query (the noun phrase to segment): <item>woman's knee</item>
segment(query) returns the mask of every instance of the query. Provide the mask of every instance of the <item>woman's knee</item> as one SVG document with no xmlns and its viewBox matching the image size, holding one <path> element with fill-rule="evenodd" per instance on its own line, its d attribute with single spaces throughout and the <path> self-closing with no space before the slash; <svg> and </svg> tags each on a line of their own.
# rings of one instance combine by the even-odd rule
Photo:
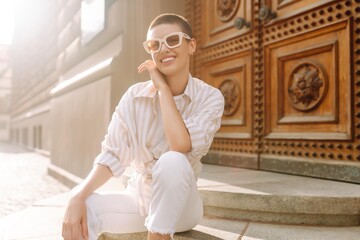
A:
<svg viewBox="0 0 360 240">
<path fill-rule="evenodd" d="M 153 172 L 153 177 L 162 179 L 166 181 L 168 179 L 176 179 L 183 178 L 181 179 L 187 178 L 193 174 L 193 172 L 189 162 L 185 155 L 179 152 L 174 151 L 170 151 L 165 153 L 157 160 L 157 161 L 154 167 Z"/>
<path fill-rule="evenodd" d="M 176 172 L 180 170 L 191 170 L 191 167 L 188 160 L 185 155 L 179 152 L 173 151 L 169 151 L 160 156 L 155 165 L 155 169 L 159 169 L 168 172 Z"/>
</svg>

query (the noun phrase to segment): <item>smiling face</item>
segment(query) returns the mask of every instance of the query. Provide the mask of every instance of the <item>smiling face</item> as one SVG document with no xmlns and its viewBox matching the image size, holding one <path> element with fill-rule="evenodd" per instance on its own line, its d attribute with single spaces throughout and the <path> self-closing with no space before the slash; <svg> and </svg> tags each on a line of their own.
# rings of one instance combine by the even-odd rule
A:
<svg viewBox="0 0 360 240">
<path fill-rule="evenodd" d="M 195 52 L 196 44 L 194 39 L 187 40 L 183 37 L 182 43 L 179 47 L 173 48 L 168 48 L 164 43 L 162 44 L 159 52 L 151 54 L 153 60 L 157 68 L 167 77 L 172 77 L 178 75 L 188 74 L 189 71 L 190 55 Z M 149 30 L 147 36 L 147 40 L 157 38 L 161 39 L 165 36 L 175 32 L 183 32 L 180 26 L 176 24 L 161 24 L 156 26 Z"/>
</svg>

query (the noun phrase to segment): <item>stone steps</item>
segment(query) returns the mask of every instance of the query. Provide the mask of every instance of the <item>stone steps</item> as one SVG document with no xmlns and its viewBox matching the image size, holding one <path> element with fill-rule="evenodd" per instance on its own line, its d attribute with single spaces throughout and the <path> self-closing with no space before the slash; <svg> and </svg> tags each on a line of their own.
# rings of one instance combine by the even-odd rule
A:
<svg viewBox="0 0 360 240">
<path fill-rule="evenodd" d="M 336 234 L 343 229 L 349 229 L 353 230 L 352 226 L 360 226 L 360 185 L 356 184 L 306 177 L 278 173 L 228 167 L 205 164 L 201 175 L 198 181 L 198 186 L 204 205 L 204 218 L 200 224 L 190 231 L 176 234 L 174 239 L 179 240 L 205 239 L 209 240 L 228 239 L 240 239 L 241 234 L 258 234 L 256 230 L 252 232 L 250 228 L 252 225 L 266 229 L 278 228 L 283 230 L 285 235 L 289 230 L 301 234 L 316 235 L 318 231 L 329 231 L 333 228 Z M 146 239 L 146 233 L 120 234 L 105 233 L 98 239 L 105 240 L 128 240 Z M 319 237 L 319 239 L 327 239 L 326 235 L 324 238 Z M 359 227 L 354 230 L 358 231 Z"/>
<path fill-rule="evenodd" d="M 221 240 L 219 239 L 235 240 L 239 239 L 241 230 L 242 230 L 245 224 L 237 221 L 218 219 L 204 218 L 201 223 L 191 230 L 186 232 L 181 233 L 177 233 L 173 236 L 175 240 Z M 143 240 L 147 238 L 147 232 L 142 232 L 140 233 L 131 233 L 117 234 L 105 233 L 100 236 L 97 240 Z"/>
<path fill-rule="evenodd" d="M 206 216 L 247 221 L 289 224 L 303 224 L 321 226 L 356 226 L 360 225 L 360 185 L 356 184 L 283 174 L 261 171 L 210 165 L 204 165 L 203 171 L 198 182 L 199 189 L 204 203 L 204 212 Z"/>
<path fill-rule="evenodd" d="M 356 226 L 360 225 L 360 184 L 344 182 L 278 173 L 206 164 L 204 164 L 202 172 L 198 181 L 199 191 L 204 203 L 204 212 L 205 216 L 218 218 L 271 223 L 292 224 L 304 224 L 318 226 Z M 130 170 L 127 175 L 131 175 L 132 171 Z M 123 182 L 127 181 L 126 177 Z"/>
</svg>

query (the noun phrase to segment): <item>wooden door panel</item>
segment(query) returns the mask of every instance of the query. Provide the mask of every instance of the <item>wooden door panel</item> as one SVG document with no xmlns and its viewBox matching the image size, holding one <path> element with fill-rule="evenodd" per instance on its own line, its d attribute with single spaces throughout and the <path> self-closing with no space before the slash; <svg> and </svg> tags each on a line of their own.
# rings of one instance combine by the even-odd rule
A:
<svg viewBox="0 0 360 240">
<path fill-rule="evenodd" d="M 317 1 L 311 0 L 265 0 L 265 5 L 269 7 L 273 12 L 276 12 L 277 16 L 275 21 L 277 20 L 281 20 L 288 17 L 300 14 L 305 11 L 307 11 L 313 9 L 318 8 L 326 4 L 333 2 L 337 2 L 337 0 L 315 0 Z"/>
<path fill-rule="evenodd" d="M 265 45 L 265 99 L 266 117 L 265 134 L 266 138 L 307 139 L 328 139 L 347 140 L 351 139 L 351 108 L 351 96 L 347 93 L 351 91 L 351 73 L 350 64 L 345 64 L 350 55 L 350 25 L 348 21 L 343 21 L 319 30 L 301 34 L 283 41 L 279 41 L 273 44 Z"/>
<path fill-rule="evenodd" d="M 272 21 L 264 22 L 263 34 L 264 58 L 264 135 L 262 139 L 262 148 L 259 157 L 259 169 L 348 181 L 360 182 L 356 168 L 352 168 L 352 161 L 360 160 L 358 139 L 360 135 L 355 132 L 354 125 L 354 89 L 353 59 L 354 55 L 354 22 L 352 16 L 352 2 L 345 0 L 337 1 L 317 1 L 312 4 L 295 9 L 295 1 L 288 5 L 289 13 L 278 11 L 278 18 Z M 306 92 L 308 86 L 313 89 Z M 303 3 L 307 1 L 297 1 Z"/>
<path fill-rule="evenodd" d="M 248 139 L 252 137 L 252 97 L 252 50 L 249 50 L 218 61 L 209 62 L 205 64 L 202 69 L 203 71 L 202 75 L 207 82 L 216 87 L 223 93 L 225 100 L 225 108 L 221 128 L 216 135 L 217 138 L 227 138 Z"/>
<path fill-rule="evenodd" d="M 222 120 L 222 125 L 215 137 L 209 153 L 202 161 L 209 163 L 214 163 L 241 167 L 258 168 L 258 141 L 256 119 L 254 115 L 254 105 L 260 103 L 254 103 L 254 98 L 258 93 L 254 93 L 254 89 L 260 80 L 254 66 L 259 64 L 258 37 L 255 32 L 260 22 L 254 17 L 259 7 L 258 0 L 198 0 L 192 1 L 188 0 L 189 7 L 192 11 L 189 17 L 193 19 L 194 31 L 198 45 L 197 52 L 194 57 L 192 72 L 197 76 L 221 90 L 226 99 L 225 114 Z M 234 21 L 243 19 L 242 28 L 234 27 Z"/>
<path fill-rule="evenodd" d="M 193 22 L 199 49 L 194 59 L 193 72 L 205 81 L 222 90 L 227 102 L 226 113 L 222 120 L 222 125 L 214 140 L 210 153 L 205 159 L 206 162 L 250 168 L 254 168 L 348 181 L 360 182 L 359 176 L 349 166 L 360 162 L 360 56 L 360 2 L 347 0 L 211 0 L 187 0 Z M 278 16 L 274 19 L 259 20 L 265 5 Z M 252 25 L 239 29 L 234 26 L 234 21 L 240 17 Z M 219 3 L 227 5 L 219 7 Z"/>
<path fill-rule="evenodd" d="M 202 32 L 202 38 L 203 42 L 202 47 L 208 47 L 225 41 L 235 37 L 243 35 L 247 33 L 252 30 L 253 12 L 253 5 L 251 0 L 203 0 L 202 3 L 202 7 L 205 9 L 202 20 L 204 28 Z M 244 24 L 241 29 L 234 27 L 234 21 L 239 18 L 244 19 Z M 246 23 L 250 25 L 245 26 Z"/>
</svg>

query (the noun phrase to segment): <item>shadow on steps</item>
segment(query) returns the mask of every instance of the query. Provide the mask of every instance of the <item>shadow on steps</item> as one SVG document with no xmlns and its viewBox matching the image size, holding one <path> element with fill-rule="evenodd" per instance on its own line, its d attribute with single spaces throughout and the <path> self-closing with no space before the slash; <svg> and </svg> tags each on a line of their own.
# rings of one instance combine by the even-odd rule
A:
<svg viewBox="0 0 360 240">
<path fill-rule="evenodd" d="M 206 233 L 195 230 L 191 230 L 189 231 L 175 234 L 174 237 L 175 240 L 223 240 L 223 238 L 216 237 Z M 143 240 L 147 238 L 147 232 L 142 232 L 140 233 L 130 233 L 118 234 L 104 233 L 97 239 L 100 240 Z"/>
</svg>

